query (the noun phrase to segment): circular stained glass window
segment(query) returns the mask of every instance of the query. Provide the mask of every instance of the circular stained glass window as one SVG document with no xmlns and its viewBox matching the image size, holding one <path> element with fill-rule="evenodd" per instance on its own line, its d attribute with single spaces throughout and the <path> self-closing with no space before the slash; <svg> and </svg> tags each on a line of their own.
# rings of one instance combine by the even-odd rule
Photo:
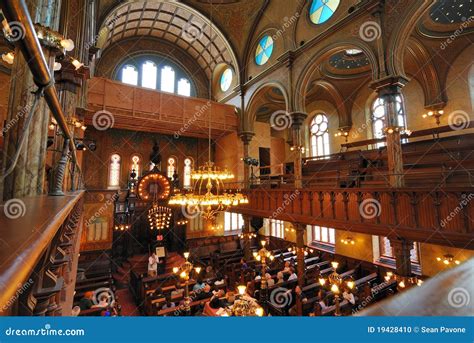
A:
<svg viewBox="0 0 474 343">
<path fill-rule="evenodd" d="M 233 74 L 231 68 L 228 68 L 222 73 L 220 81 L 220 86 L 222 91 L 225 92 L 229 89 L 232 83 L 233 78 Z"/>
<path fill-rule="evenodd" d="M 258 65 L 264 65 L 270 58 L 273 52 L 274 44 L 273 38 L 267 35 L 260 40 L 260 41 L 257 47 L 255 56 L 255 60 Z"/>
<path fill-rule="evenodd" d="M 310 16 L 310 20 L 315 24 L 321 24 L 325 22 L 330 19 L 339 6 L 340 0 L 313 0 L 311 5 L 309 14 Z"/>
</svg>

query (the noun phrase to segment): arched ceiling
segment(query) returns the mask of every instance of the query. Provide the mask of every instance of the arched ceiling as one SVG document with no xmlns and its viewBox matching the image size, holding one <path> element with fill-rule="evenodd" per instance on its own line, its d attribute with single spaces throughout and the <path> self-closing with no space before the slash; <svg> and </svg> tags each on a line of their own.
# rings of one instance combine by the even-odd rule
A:
<svg viewBox="0 0 474 343">
<path fill-rule="evenodd" d="M 99 35 L 98 47 L 104 50 L 112 44 L 124 39 L 132 37 L 151 36 L 168 41 L 185 51 L 195 59 L 210 79 L 213 70 L 218 63 L 226 63 L 232 65 L 237 72 L 239 68 L 235 54 L 222 32 L 206 17 L 186 4 L 174 1 L 157 0 L 153 1 L 141 0 L 137 1 L 127 1 L 112 9 L 104 19 L 100 32 L 106 33 Z"/>
</svg>

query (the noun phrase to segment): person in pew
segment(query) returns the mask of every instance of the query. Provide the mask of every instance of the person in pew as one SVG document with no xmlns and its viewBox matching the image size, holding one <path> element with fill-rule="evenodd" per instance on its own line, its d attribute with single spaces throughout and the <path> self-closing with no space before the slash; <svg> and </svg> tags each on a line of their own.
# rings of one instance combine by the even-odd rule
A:
<svg viewBox="0 0 474 343">
<path fill-rule="evenodd" d="M 240 262 L 240 266 L 241 270 L 245 272 L 245 271 L 249 269 L 248 265 L 245 259 L 243 258 L 241 258 Z"/>
<path fill-rule="evenodd" d="M 225 300 L 221 300 L 225 295 L 224 291 L 222 290 L 218 290 L 220 291 L 215 292 L 213 296 L 211 298 L 209 305 L 212 309 L 217 309 L 221 308 L 226 307 L 226 304 Z"/>
<path fill-rule="evenodd" d="M 91 291 L 89 291 L 85 293 L 83 297 L 80 301 L 79 304 L 80 310 L 86 310 L 90 309 L 94 305 L 92 301 L 93 295 L 95 294 Z"/>
<path fill-rule="evenodd" d="M 216 275 L 216 281 L 214 283 L 215 286 L 221 286 L 225 284 L 225 279 L 223 275 L 221 274 L 223 273 L 218 272 Z"/>
<path fill-rule="evenodd" d="M 297 278 L 297 273 L 296 275 L 295 270 L 292 266 L 290 269 L 290 274 L 288 278 L 288 281 L 296 280 Z"/>
<path fill-rule="evenodd" d="M 255 277 L 254 280 L 254 281 L 258 283 L 259 282 L 261 282 L 261 276 L 260 272 L 257 272 Z"/>
<path fill-rule="evenodd" d="M 231 291 L 228 291 L 225 296 L 225 301 L 226 303 L 224 307 L 228 307 L 233 305 L 235 301 L 235 293 Z"/>
<path fill-rule="evenodd" d="M 255 290 L 255 286 L 254 281 L 249 281 L 246 286 L 246 291 L 247 295 L 253 298 L 254 296 Z"/>
<path fill-rule="evenodd" d="M 277 273 L 277 280 L 276 284 L 280 284 L 284 282 L 285 282 L 284 277 L 283 271 L 282 273 L 281 271 Z"/>
<path fill-rule="evenodd" d="M 329 306 L 328 304 L 328 300 L 326 292 L 321 288 L 318 293 L 319 302 L 318 303 L 320 306 L 322 311 L 326 310 Z"/>
<path fill-rule="evenodd" d="M 297 304 L 298 298 L 301 302 L 302 303 L 306 303 L 308 299 L 307 299 L 302 291 L 302 289 L 297 285 L 294 290 L 293 292 L 294 296 L 293 295 L 294 302 L 293 306 L 290 308 L 289 313 L 290 316 L 297 316 Z"/>
<path fill-rule="evenodd" d="M 282 271 L 283 274 L 289 274 L 291 270 L 291 268 L 290 270 L 291 266 L 290 261 L 286 261 L 284 265 L 284 267 Z"/>
<path fill-rule="evenodd" d="M 154 251 L 150 257 L 149 256 L 148 263 L 148 276 L 151 277 L 156 276 L 157 274 L 159 259 L 157 255 L 156 255 Z"/>
<path fill-rule="evenodd" d="M 343 299 L 347 300 L 351 305 L 355 305 L 356 301 L 354 294 L 349 291 L 348 287 L 344 287 L 343 292 Z"/>
<path fill-rule="evenodd" d="M 195 291 L 197 291 L 203 288 L 204 288 L 205 284 L 202 280 L 201 278 L 198 278 L 195 285 L 194 285 L 192 290 Z"/>
<path fill-rule="evenodd" d="M 171 292 L 171 298 L 179 296 L 183 294 L 185 290 L 183 289 L 185 288 L 180 288 L 181 286 L 179 282 L 177 282 L 176 285 L 176 289 Z"/>
<path fill-rule="evenodd" d="M 272 277 L 269 273 L 266 273 L 265 276 L 268 288 L 269 287 L 270 287 L 274 286 L 275 282 Z"/>
<path fill-rule="evenodd" d="M 211 286 L 210 285 L 206 283 L 204 287 L 200 290 L 196 292 L 197 296 L 196 295 L 196 300 L 201 300 L 209 298 L 213 296 L 213 294 L 211 290 Z"/>
<path fill-rule="evenodd" d="M 216 277 L 216 275 L 214 271 L 212 265 L 211 267 L 210 265 L 206 267 L 205 274 L 204 278 L 207 280 L 212 279 Z"/>
<path fill-rule="evenodd" d="M 176 306 L 176 304 L 175 303 L 170 301 L 171 300 L 167 300 L 165 304 L 163 305 L 162 310 L 163 310 L 171 308 L 175 308 Z"/>
</svg>

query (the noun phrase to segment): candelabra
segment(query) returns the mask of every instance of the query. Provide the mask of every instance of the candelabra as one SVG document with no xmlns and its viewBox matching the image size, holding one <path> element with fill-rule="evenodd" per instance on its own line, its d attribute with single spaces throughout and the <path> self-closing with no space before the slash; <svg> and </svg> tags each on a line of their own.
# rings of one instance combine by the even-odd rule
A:
<svg viewBox="0 0 474 343">
<path fill-rule="evenodd" d="M 201 267 L 196 267 L 188 260 L 190 255 L 189 251 L 184 253 L 185 262 L 179 267 L 174 267 L 173 270 L 174 273 L 180 276 L 180 278 L 184 280 L 185 284 L 185 292 L 184 305 L 185 311 L 188 316 L 191 314 L 191 310 L 190 306 L 191 300 L 189 296 L 189 282 L 191 273 L 194 271 L 199 274 L 201 270 Z"/>
<path fill-rule="evenodd" d="M 331 264 L 334 271 L 328 276 L 327 280 L 322 277 L 319 278 L 319 282 L 323 288 L 327 282 L 328 286 L 334 295 L 335 297 L 335 301 L 336 309 L 335 316 L 341 316 L 340 305 L 340 299 L 339 295 L 342 287 L 347 285 L 348 290 L 352 290 L 354 288 L 355 284 L 353 280 L 344 281 L 342 277 L 337 272 L 338 262 L 332 262 Z"/>
<path fill-rule="evenodd" d="M 425 119 L 430 117 L 434 117 L 436 119 L 436 123 L 439 127 L 440 123 L 440 119 L 444 112 L 443 110 L 437 110 L 431 111 L 431 110 L 421 116 Z"/>
<path fill-rule="evenodd" d="M 258 252 L 254 252 L 253 254 L 254 258 L 262 264 L 261 280 L 260 299 L 261 302 L 265 307 L 267 294 L 266 295 L 267 289 L 267 282 L 265 277 L 266 269 L 266 263 L 268 258 L 271 262 L 272 261 L 274 260 L 274 256 L 265 248 L 266 242 L 267 241 L 263 240 L 261 242 L 262 247 Z"/>
<path fill-rule="evenodd" d="M 351 237 L 346 237 L 345 239 L 341 239 L 341 243 L 345 244 L 346 245 L 355 245 L 355 240 Z"/>
<path fill-rule="evenodd" d="M 437 257 L 436 260 L 439 262 L 441 262 L 446 265 L 450 265 L 452 263 L 459 265 L 460 263 L 460 261 L 455 259 L 453 255 L 449 254 L 446 254 L 441 257 Z"/>
<path fill-rule="evenodd" d="M 264 313 L 264 309 L 257 304 L 255 300 L 245 295 L 246 291 L 246 286 L 241 285 L 237 287 L 239 294 L 238 298 L 235 301 L 229 314 L 236 316 L 257 316 L 261 317 Z"/>
<path fill-rule="evenodd" d="M 424 281 L 415 276 L 414 277 L 410 277 L 402 276 L 395 274 L 392 272 L 387 272 L 384 278 L 385 282 L 391 282 L 389 281 L 393 280 L 397 281 L 399 291 L 400 290 L 404 289 L 408 286 L 410 287 L 415 285 L 417 286 L 421 286 L 423 282 Z"/>
</svg>

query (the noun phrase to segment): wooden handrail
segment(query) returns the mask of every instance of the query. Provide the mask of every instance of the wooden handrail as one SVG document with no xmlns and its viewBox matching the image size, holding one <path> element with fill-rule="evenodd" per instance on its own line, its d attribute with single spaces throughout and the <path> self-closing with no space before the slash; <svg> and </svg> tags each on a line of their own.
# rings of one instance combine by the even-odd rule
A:
<svg viewBox="0 0 474 343">
<path fill-rule="evenodd" d="M 71 212 L 83 197 L 85 191 L 80 191 L 60 197 L 41 196 L 18 199 L 19 206 L 23 208 L 23 216 L 14 217 L 0 216 L 0 238 L 8 244 L 0 250 L 0 312 L 12 301 L 18 289 L 22 287 L 52 242 L 60 228 L 64 223 Z M 1 212 L 5 210 L 6 203 L 0 203 Z"/>
</svg>

